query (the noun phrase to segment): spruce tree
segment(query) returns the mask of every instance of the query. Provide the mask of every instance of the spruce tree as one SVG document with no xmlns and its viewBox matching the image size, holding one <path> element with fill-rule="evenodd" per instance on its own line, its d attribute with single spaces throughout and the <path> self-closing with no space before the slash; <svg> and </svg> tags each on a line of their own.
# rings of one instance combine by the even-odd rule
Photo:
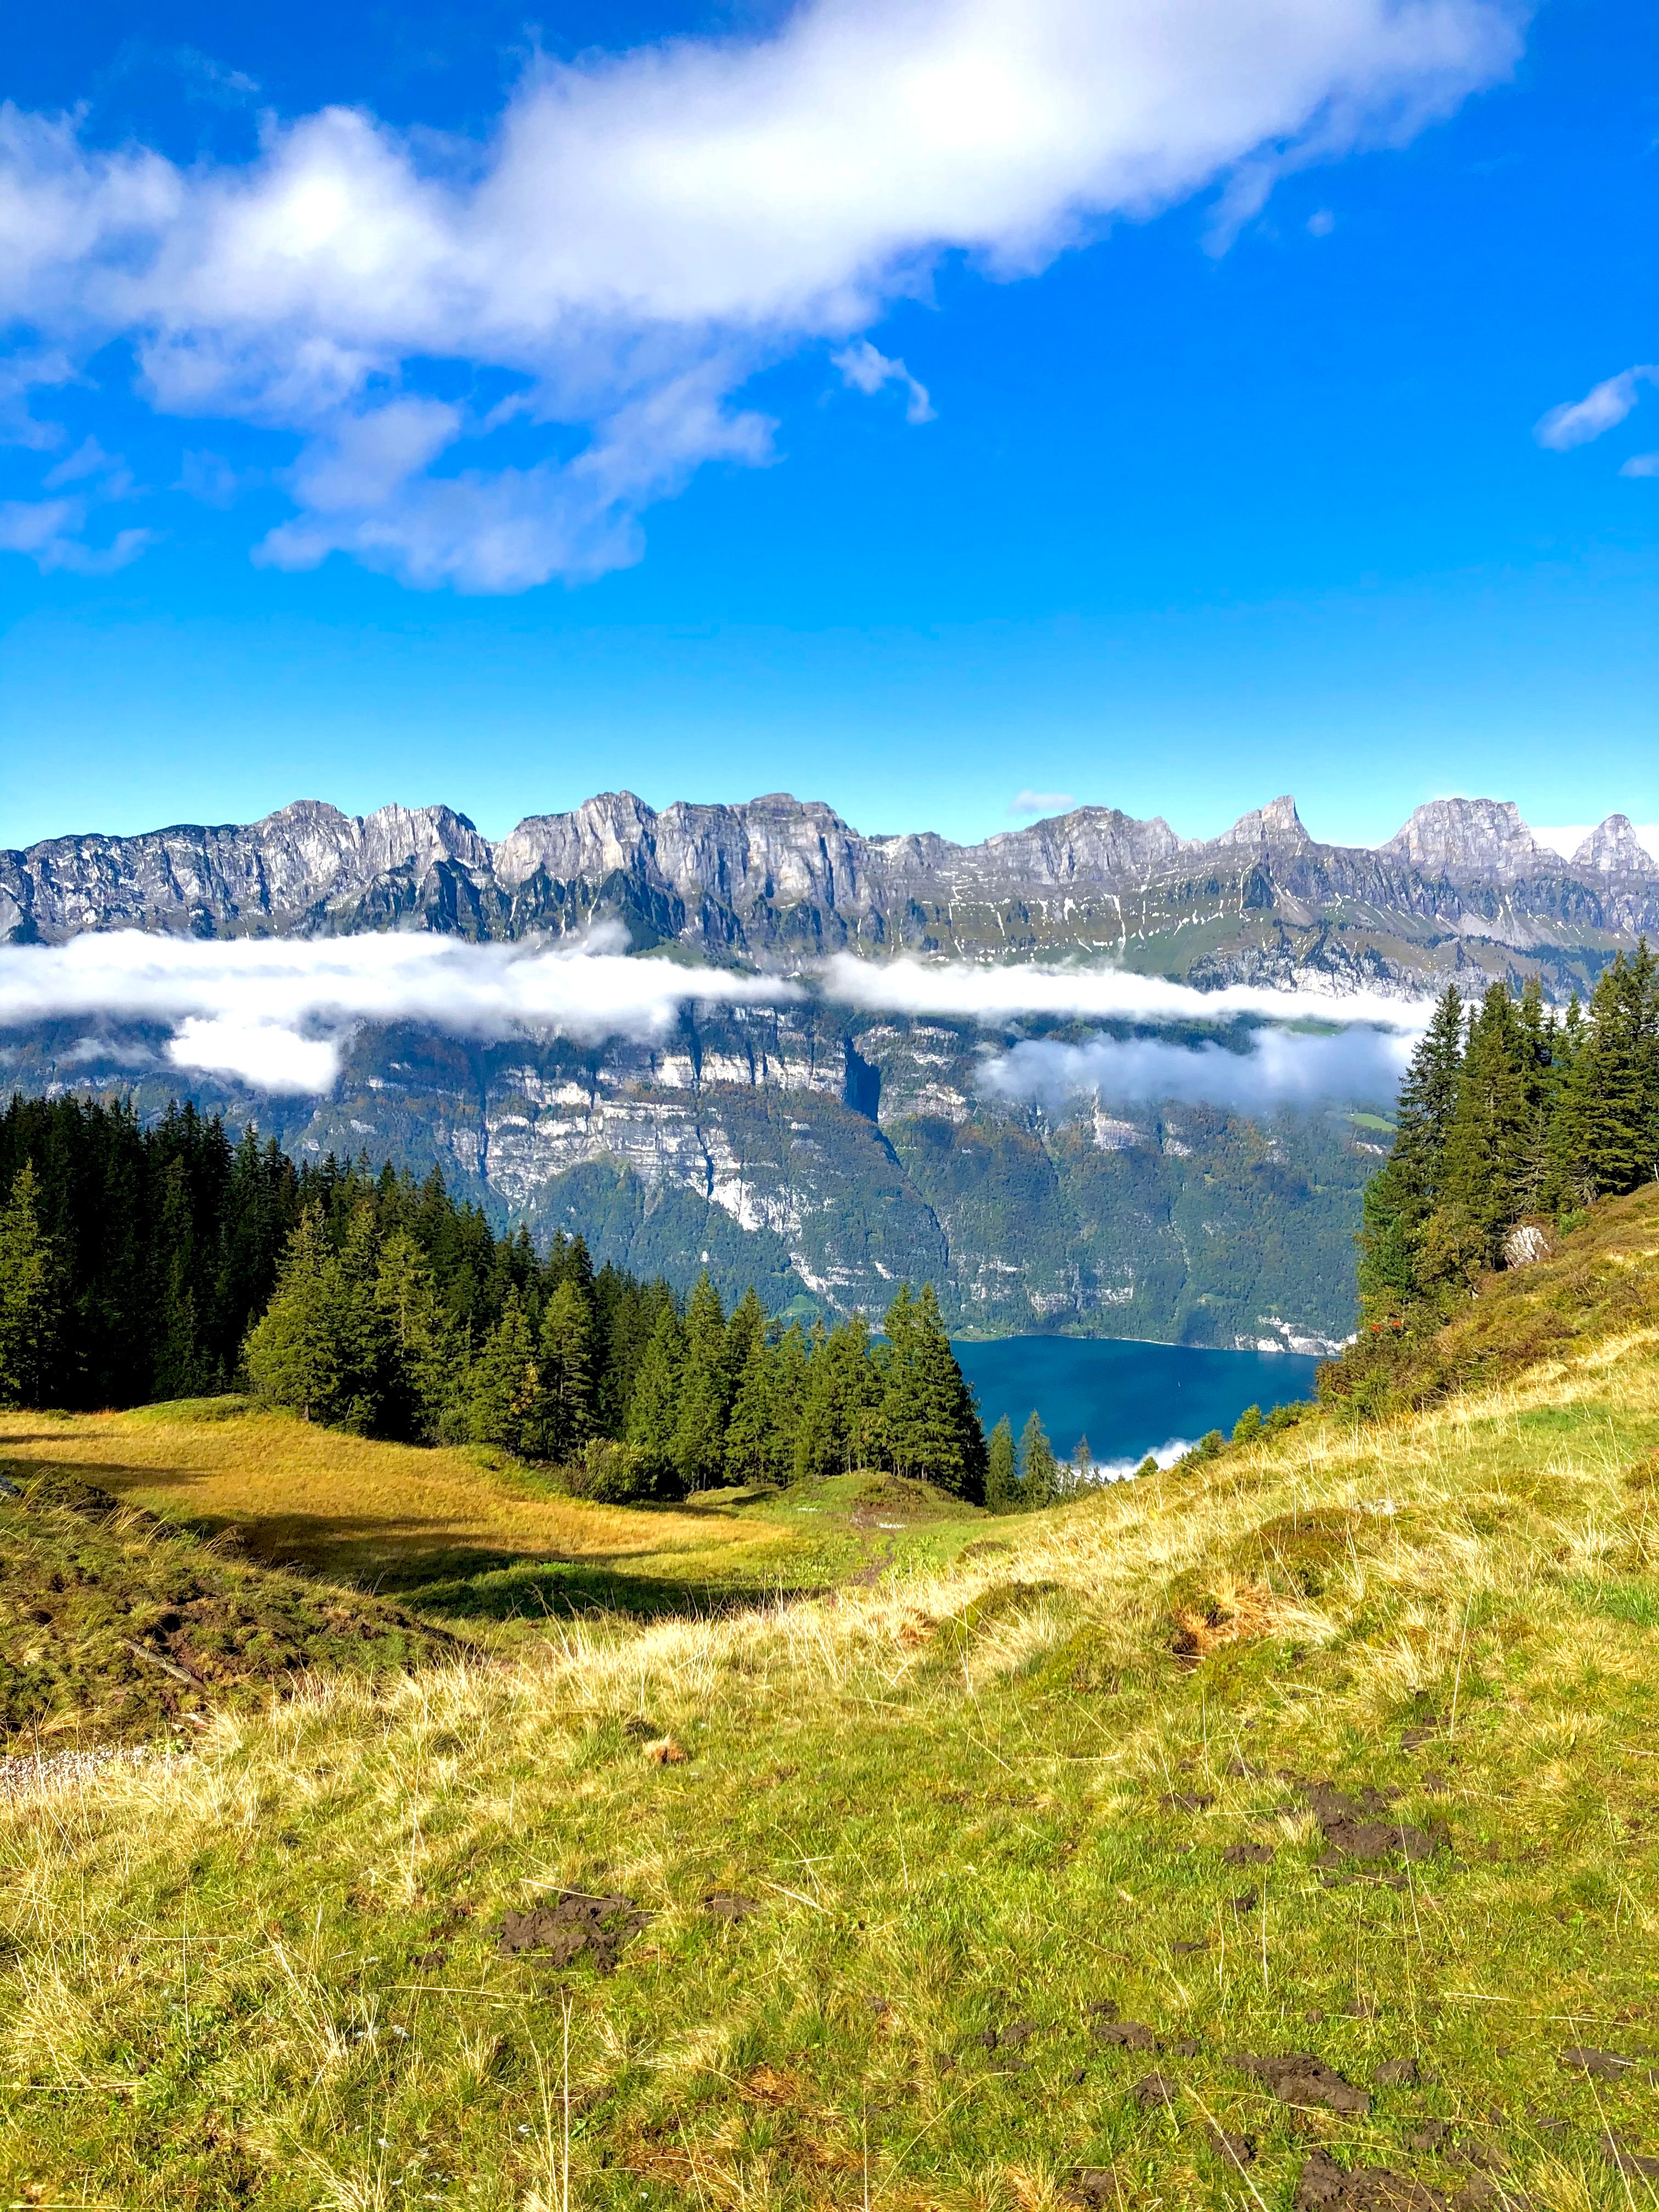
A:
<svg viewBox="0 0 1659 2212">
<path fill-rule="evenodd" d="M 1001 1514 L 1014 1510 L 1021 1502 L 1015 1448 L 1011 1425 L 1006 1416 L 997 1422 L 989 1441 L 985 1485 L 985 1504 L 991 1512 Z"/>
<path fill-rule="evenodd" d="M 532 1455 L 539 1439 L 536 1420 L 540 1383 L 532 1333 L 517 1285 L 509 1279 L 503 1294 L 501 1318 L 485 1339 L 467 1378 L 467 1430 L 473 1442 L 494 1445 L 517 1455 Z"/>
<path fill-rule="evenodd" d="M 784 1481 L 793 1479 L 796 1455 L 796 1441 L 806 1388 L 808 1358 L 806 1343 L 798 1321 L 790 1322 L 772 1350 L 768 1361 L 769 1387 L 769 1457 L 775 1480 Z"/>
<path fill-rule="evenodd" d="M 977 1500 L 982 1494 L 985 1469 L 985 1444 L 974 1403 L 945 1330 L 931 1283 L 913 1300 L 903 1286 L 890 1307 L 885 1322 L 892 1349 L 880 1422 L 884 1446 L 899 1472 L 918 1475 L 955 1494 Z"/>
<path fill-rule="evenodd" d="M 0 1215 L 0 1406 L 37 1407 L 49 1401 L 58 1356 L 60 1309 L 58 1272 L 53 1243 L 39 1220 L 39 1182 L 33 1164 L 26 1163 L 14 1178 L 8 1203 Z"/>
<path fill-rule="evenodd" d="M 684 1332 L 672 1300 L 662 1308 L 635 1374 L 627 1413 L 627 1441 L 637 1449 L 648 1480 L 656 1486 L 670 1486 L 678 1480 L 676 1451 L 679 1413 L 680 1380 L 684 1352 Z"/>
<path fill-rule="evenodd" d="M 1601 975 L 1591 1002 L 1588 1036 L 1581 1057 L 1580 1105 L 1583 1115 L 1582 1186 L 1595 1195 L 1628 1192 L 1652 1177 L 1659 1168 L 1659 993 L 1656 988 L 1656 963 L 1644 938 L 1629 962 L 1621 952 Z"/>
<path fill-rule="evenodd" d="M 727 1481 L 740 1485 L 769 1482 L 780 1478 L 774 1449 L 774 1425 L 772 1404 L 772 1357 L 763 1336 L 753 1342 L 739 1375 L 725 1437 L 725 1470 Z"/>
<path fill-rule="evenodd" d="M 725 1430 L 732 1386 L 727 1363 L 726 1318 L 720 1298 L 705 1269 L 693 1290 L 686 1310 L 677 1420 L 671 1457 L 684 1488 L 695 1491 L 717 1483 L 723 1471 Z"/>
<path fill-rule="evenodd" d="M 1358 1280 L 1363 1314 L 1376 1322 L 1399 1313 L 1421 1297 L 1418 1254 L 1424 1226 L 1441 1200 L 1444 1155 L 1456 1105 L 1463 1048 L 1463 1002 L 1455 986 L 1449 986 L 1438 1002 L 1429 1028 L 1415 1050 L 1401 1089 L 1390 1158 L 1365 1187 Z"/>
<path fill-rule="evenodd" d="M 818 1480 L 839 1471 L 842 1455 L 843 1435 L 837 1376 L 828 1337 L 821 1320 L 815 1324 L 806 1361 L 805 1382 L 794 1435 L 793 1476 L 796 1480 Z"/>
<path fill-rule="evenodd" d="M 1053 1503 L 1060 1493 L 1059 1466 L 1039 1414 L 1033 1409 L 1023 1431 L 1019 1447 L 1021 1502 L 1030 1510 L 1038 1510 Z"/>
<path fill-rule="evenodd" d="M 398 1229 L 385 1239 L 379 1250 L 374 1294 L 381 1318 L 386 1365 L 376 1432 L 404 1440 L 430 1441 L 435 1437 L 454 1386 L 453 1353 L 429 1267 L 419 1244 L 407 1229 Z"/>
<path fill-rule="evenodd" d="M 1444 1149 L 1441 1196 L 1433 1225 L 1439 1242 L 1427 1245 L 1430 1266 L 1444 1279 L 1499 1263 L 1504 1235 L 1521 1211 L 1522 1188 L 1534 1139 L 1527 1040 L 1508 988 L 1500 981 L 1492 984 L 1472 1024 L 1458 1077 L 1455 1103 Z"/>
<path fill-rule="evenodd" d="M 265 1400 L 298 1410 L 305 1419 L 328 1422 L 337 1418 L 345 1401 L 345 1363 L 337 1262 L 324 1233 L 319 1207 L 307 1209 L 284 1249 L 272 1300 L 246 1340 L 243 1359 L 255 1392 Z"/>
<path fill-rule="evenodd" d="M 593 1370 L 593 1328 L 592 1301 L 574 1270 L 557 1284 L 544 1308 L 540 1333 L 540 1397 L 538 1411 L 543 1428 L 542 1448 L 546 1456 L 560 1463 L 576 1460 L 595 1431 L 595 1399 Z"/>
</svg>

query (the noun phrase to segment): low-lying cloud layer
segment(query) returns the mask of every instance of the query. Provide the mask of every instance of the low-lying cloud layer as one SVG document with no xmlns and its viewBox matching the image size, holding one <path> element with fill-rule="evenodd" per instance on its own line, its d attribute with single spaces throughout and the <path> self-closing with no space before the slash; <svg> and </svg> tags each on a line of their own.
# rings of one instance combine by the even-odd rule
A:
<svg viewBox="0 0 1659 2212">
<path fill-rule="evenodd" d="M 1115 219 L 1144 219 L 1201 191 L 1218 191 L 1212 241 L 1224 245 L 1288 170 L 1367 146 L 1398 144 L 1513 65 L 1523 8 L 1491 0 L 805 0 L 765 37 L 686 38 L 621 54 L 538 61 L 482 141 L 392 128 L 358 107 L 268 121 L 251 161 L 181 167 L 143 145 L 88 146 L 75 117 L 0 110 L 0 315 L 22 336 L 9 393 L 26 441 L 51 443 L 25 399 L 63 384 L 117 340 L 136 355 L 139 396 L 165 416 L 234 421 L 302 443 L 284 482 L 295 511 L 262 542 L 264 560 L 300 568 L 338 550 L 414 584 L 496 592 L 599 574 L 640 557 L 639 512 L 716 457 L 754 465 L 771 457 L 775 425 L 740 399 L 754 373 L 811 344 L 831 349 L 856 389 L 899 384 L 919 424 L 933 406 L 909 368 L 856 343 L 896 301 L 927 295 L 933 265 L 954 251 L 1002 277 L 1028 274 Z M 114 565 L 140 547 L 130 532 L 94 552 L 78 536 L 87 515 L 13 501 L 0 540 L 53 566 Z"/>
<path fill-rule="evenodd" d="M 1264 1113 L 1285 1105 L 1308 1106 L 1323 1101 L 1389 1101 L 1395 1096 L 1415 1038 L 1360 1025 L 1325 1036 L 1263 1026 L 1251 1033 L 1241 1050 L 1207 1042 L 1193 1048 L 1164 1039 L 1093 1039 L 1078 1045 L 1047 1040 L 1023 1041 L 982 1067 L 980 1085 L 993 1097 L 1059 1109 L 1080 1095 L 1124 1106 L 1164 1102 L 1207 1104 L 1245 1114 Z"/>
<path fill-rule="evenodd" d="M 266 1091 L 323 1093 L 337 1079 L 343 1041 L 358 1024 L 416 1020 L 455 1034 L 500 1038 L 537 1030 L 594 1041 L 617 1035 L 647 1039 L 671 1028 L 685 1001 L 776 1005 L 800 996 L 798 985 L 629 957 L 619 951 L 620 933 L 599 930 L 579 943 L 524 946 L 477 945 L 448 937 L 392 933 L 321 939 L 179 940 L 133 932 L 83 934 L 58 947 L 0 947 L 0 1027 L 71 1015 L 174 1024 L 166 1055 L 177 1067 L 227 1076 Z"/>
<path fill-rule="evenodd" d="M 266 1092 L 325 1093 L 337 1079 L 343 1043 L 358 1025 L 413 1020 L 450 1033 L 495 1039 L 549 1032 L 594 1042 L 614 1036 L 647 1041 L 667 1035 L 686 1005 L 768 1007 L 799 1005 L 811 995 L 862 1012 L 967 1018 L 1004 1033 L 1026 1018 L 1239 1024 L 1236 1050 L 1158 1037 L 1022 1040 L 984 1062 L 979 1080 L 990 1095 L 1056 1104 L 1083 1093 L 1118 1100 L 1200 1100 L 1249 1111 L 1322 1097 L 1387 1097 L 1427 1012 L 1419 1001 L 1237 988 L 1212 993 L 1119 971 L 872 963 L 837 957 L 809 978 L 766 977 L 624 954 L 621 931 L 603 927 L 579 942 L 480 945 L 427 934 L 368 934 L 324 939 L 187 940 L 131 932 L 83 934 L 58 947 L 0 947 L 0 1030 L 61 1018 L 167 1026 L 165 1059 L 180 1070 L 216 1074 Z"/>
</svg>

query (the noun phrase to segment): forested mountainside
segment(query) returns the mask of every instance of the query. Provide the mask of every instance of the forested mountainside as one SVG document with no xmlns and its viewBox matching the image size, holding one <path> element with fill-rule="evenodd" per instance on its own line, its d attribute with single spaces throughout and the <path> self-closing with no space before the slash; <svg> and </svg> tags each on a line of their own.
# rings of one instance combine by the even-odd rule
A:
<svg viewBox="0 0 1659 2212">
<path fill-rule="evenodd" d="M 340 932 L 410 926 L 496 939 L 618 920 L 635 949 L 678 941 L 711 957 L 775 963 L 820 951 L 946 952 L 997 957 L 1106 951 L 1133 968 L 1205 981 L 1286 979 L 1302 970 L 1357 982 L 1411 984 L 1430 976 L 1540 973 L 1553 989 L 1589 981 L 1611 951 L 1659 929 L 1659 866 L 1620 815 L 1608 817 L 1569 860 L 1536 842 L 1512 805 L 1486 800 L 1432 801 L 1377 850 L 1325 845 L 1310 838 L 1288 797 L 1246 815 L 1219 839 L 1183 840 L 1165 823 L 1091 806 L 967 847 L 924 834 L 864 836 L 823 805 L 778 793 L 733 806 L 676 804 L 658 813 L 627 793 L 599 795 L 568 814 L 531 817 L 493 845 L 451 809 L 387 807 L 362 818 L 304 800 L 247 827 L 178 827 L 136 836 L 70 836 L 0 855 L 0 942 L 58 942 L 83 930 L 125 927 L 204 935 Z"/>
<path fill-rule="evenodd" d="M 801 1299 L 830 1314 L 883 1310 L 898 1280 L 933 1280 L 953 1330 L 1056 1329 L 1214 1344 L 1326 1348 L 1353 1327 L 1353 1239 L 1364 1182 L 1389 1150 L 1391 1103 L 1374 1073 L 1330 1103 L 1255 1116 L 1206 1104 L 1033 1104 L 990 1094 L 975 1078 L 983 1054 L 1035 1036 L 1084 1042 L 1079 1023 L 924 1018 L 781 994 L 778 1006 L 687 1004 L 671 1033 L 583 1044 L 539 1031 L 493 1043 L 413 1023 L 364 1022 L 326 1092 L 297 1100 L 170 1066 L 164 1024 L 11 1013 L 0 1041 L 0 1083 L 33 1097 L 85 1089 L 158 1116 L 183 1087 L 236 1126 L 252 1121 L 302 1159 L 368 1153 L 444 1175 L 495 1221 L 584 1231 L 597 1257 L 688 1289 L 704 1264 L 728 1297 L 753 1281 L 773 1311 Z M 1436 800 L 1376 851 L 1318 844 L 1282 799 L 1206 842 L 1105 808 L 1085 808 L 969 848 L 929 835 L 862 836 L 823 805 L 774 795 L 743 805 L 649 807 L 624 793 L 527 821 L 493 845 L 449 809 L 389 807 L 362 819 L 307 801 L 250 826 L 69 837 L 0 855 L 0 940 L 27 947 L 128 927 L 176 937 L 330 936 L 398 930 L 506 940 L 620 924 L 630 947 L 781 974 L 830 951 L 1105 963 L 1212 988 L 1234 981 L 1404 994 L 1536 978 L 1559 1004 L 1659 924 L 1659 866 L 1621 815 L 1608 817 L 1568 860 L 1536 841 L 1511 804 Z"/>
<path fill-rule="evenodd" d="M 457 1194 L 544 1239 L 561 1229 L 584 1233 L 596 1258 L 687 1288 L 704 1264 L 728 1299 L 752 1282 L 773 1312 L 799 1298 L 826 1312 L 883 1311 L 897 1281 L 933 1281 L 951 1329 L 997 1333 L 1032 1329 L 1322 1351 L 1353 1327 L 1353 1240 L 1364 1181 L 1386 1152 L 1389 1129 L 1379 1115 L 1322 1107 L 1256 1121 L 1200 1104 L 1107 1112 L 1085 1101 L 1061 1116 L 987 1097 L 974 1081 L 988 1031 L 974 1024 L 799 1009 L 700 1008 L 665 1042 L 477 1042 L 410 1025 L 360 1029 L 333 1091 L 320 1099 L 264 1096 L 205 1074 L 188 1081 L 199 1103 L 276 1136 L 299 1159 L 389 1156 L 422 1176 L 437 1165 Z M 182 1078 L 159 1059 L 161 1034 L 140 1026 L 87 1040 L 82 1024 L 63 1022 L 9 1035 L 0 1081 L 37 1097 L 74 1089 L 133 1099 L 142 1116 L 163 1114 Z"/>
</svg>

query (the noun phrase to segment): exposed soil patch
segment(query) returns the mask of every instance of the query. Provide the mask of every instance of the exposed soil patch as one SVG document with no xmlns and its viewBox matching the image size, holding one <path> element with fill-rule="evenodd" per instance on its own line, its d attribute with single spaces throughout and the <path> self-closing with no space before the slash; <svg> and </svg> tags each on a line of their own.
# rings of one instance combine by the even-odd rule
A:
<svg viewBox="0 0 1659 2212">
<path fill-rule="evenodd" d="M 1272 1863 L 1275 1855 L 1272 1846 L 1254 1843 L 1237 1843 L 1226 1847 L 1222 1853 L 1224 1863 L 1235 1866 L 1253 1865 L 1266 1865 Z"/>
<path fill-rule="evenodd" d="M 1153 2031 L 1144 2023 L 1117 2020 L 1097 2020 L 1092 2031 L 1096 2036 L 1105 2045 L 1135 2051 L 1151 2051 L 1156 2048 L 1157 2039 Z"/>
<path fill-rule="evenodd" d="M 1144 2111 L 1176 2104 L 1178 2087 L 1159 2072 L 1154 2071 L 1135 2083 L 1130 2093 Z"/>
<path fill-rule="evenodd" d="M 1624 2139 L 1609 2131 L 1601 2137 L 1598 2147 L 1605 2158 L 1616 2166 L 1620 2173 L 1650 2179 L 1659 2178 L 1659 2158 L 1636 2150 Z"/>
<path fill-rule="evenodd" d="M 623 1895 L 592 1896 L 564 1891 L 552 1905 L 505 1914 L 497 1948 L 502 1957 L 532 1953 L 545 1954 L 545 1964 L 561 1967 L 585 1957 L 604 1973 L 615 1970 L 623 1945 L 650 1919 L 651 1914 Z"/>
<path fill-rule="evenodd" d="M 1373 2069 L 1372 2080 L 1378 2087 L 1402 2087 L 1414 2085 L 1419 2079 L 1416 2062 L 1407 2057 L 1380 2062 Z"/>
<path fill-rule="evenodd" d="M 1323 2149 L 1315 2149 L 1306 2159 L 1293 2200 L 1294 2212 L 1443 2212 L 1447 2201 L 1443 2193 L 1413 2179 L 1384 2168 L 1362 2168 L 1345 2172 Z"/>
<path fill-rule="evenodd" d="M 1357 2088 L 1314 2053 L 1255 2056 L 1248 2053 L 1234 2055 L 1230 2063 L 1261 2081 L 1279 2101 L 1296 2106 L 1319 2106 L 1344 2114 L 1364 2115 L 1369 2112 L 1371 2100 L 1368 2092 Z"/>
<path fill-rule="evenodd" d="M 1450 1834 L 1443 1822 L 1426 1831 L 1391 1815 L 1391 1801 L 1401 1793 L 1367 1787 L 1355 1795 L 1340 1790 L 1327 1779 L 1305 1786 L 1306 1801 L 1320 1824 L 1328 1850 L 1318 1863 L 1324 1867 L 1340 1867 L 1344 1861 L 1376 1862 L 1398 1857 L 1414 1862 L 1427 1860 L 1450 1845 Z"/>
<path fill-rule="evenodd" d="M 1604 2081 L 1617 2081 L 1629 2078 L 1643 2070 L 1646 2062 L 1641 2058 L 1598 2049 L 1575 2046 L 1565 2049 L 1560 2054 L 1559 2062 L 1563 2068 L 1583 2072 L 1595 2079 Z"/>
<path fill-rule="evenodd" d="M 702 1900 L 705 1909 L 716 1917 L 730 1923 L 739 1923 L 761 1912 L 763 1909 L 761 1903 L 740 1893 L 717 1891 L 708 1895 Z"/>
<path fill-rule="evenodd" d="M 1241 2168 L 1253 2162 L 1256 2154 L 1255 2141 L 1250 2136 L 1228 2130 L 1213 2123 L 1206 2123 L 1204 2131 L 1205 2138 L 1216 2155 L 1231 2168 Z"/>
<path fill-rule="evenodd" d="M 1109 2168 L 1085 2168 L 1078 2170 L 1066 2195 L 1072 2204 L 1083 2209 L 1083 2212 L 1119 2212 L 1119 2208 L 1127 2208 L 1132 2201 L 1115 2170 Z"/>
</svg>

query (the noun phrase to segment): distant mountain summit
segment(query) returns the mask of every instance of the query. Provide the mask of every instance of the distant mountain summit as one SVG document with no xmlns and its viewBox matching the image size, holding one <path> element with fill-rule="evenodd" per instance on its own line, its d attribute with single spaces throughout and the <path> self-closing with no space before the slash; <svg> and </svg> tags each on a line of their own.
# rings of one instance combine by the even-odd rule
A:
<svg viewBox="0 0 1659 2212">
<path fill-rule="evenodd" d="M 1609 816 L 1569 860 L 1536 840 L 1512 803 L 1474 798 L 1430 801 L 1379 849 L 1327 845 L 1310 837 L 1288 795 L 1246 814 L 1217 839 L 1182 839 L 1164 822 L 1090 805 L 966 846 L 929 833 L 863 836 L 824 804 L 776 793 L 732 806 L 676 803 L 659 812 L 624 791 L 598 795 L 567 813 L 529 817 L 494 844 L 450 808 L 387 806 L 362 818 L 302 800 L 249 825 L 170 827 L 133 837 L 77 835 L 0 854 L 0 942 L 60 942 L 84 931 L 125 927 L 207 937 L 418 928 L 496 940 L 620 921 L 636 949 L 680 942 L 707 957 L 775 968 L 836 950 L 994 959 L 1098 956 L 1202 984 L 1320 975 L 1334 985 L 1409 988 L 1443 975 L 1541 972 L 1556 988 L 1587 981 L 1612 951 L 1659 927 L 1659 867 L 1622 815 Z"/>
</svg>

